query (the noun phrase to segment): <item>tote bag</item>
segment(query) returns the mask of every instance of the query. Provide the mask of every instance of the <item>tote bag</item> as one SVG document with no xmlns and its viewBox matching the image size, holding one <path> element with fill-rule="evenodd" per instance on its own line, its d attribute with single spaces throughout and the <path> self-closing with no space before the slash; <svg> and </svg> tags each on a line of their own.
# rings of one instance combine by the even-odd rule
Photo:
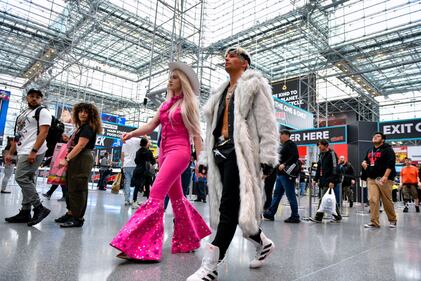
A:
<svg viewBox="0 0 421 281">
<path fill-rule="evenodd" d="M 59 166 L 60 160 L 65 159 L 68 153 L 68 145 L 65 143 L 58 143 L 55 148 L 53 155 L 53 157 L 51 162 L 49 174 L 47 182 L 49 184 L 54 184 L 61 185 L 66 183 L 66 176 L 67 166 L 63 166 L 61 167 Z"/>
</svg>

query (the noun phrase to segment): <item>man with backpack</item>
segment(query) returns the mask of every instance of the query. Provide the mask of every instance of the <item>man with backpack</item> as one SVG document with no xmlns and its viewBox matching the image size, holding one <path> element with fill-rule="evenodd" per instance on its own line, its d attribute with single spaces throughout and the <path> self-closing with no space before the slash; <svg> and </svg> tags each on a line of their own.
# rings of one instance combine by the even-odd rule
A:
<svg viewBox="0 0 421 281">
<path fill-rule="evenodd" d="M 4 219 L 10 223 L 25 223 L 29 226 L 37 224 L 43 220 L 51 211 L 42 205 L 36 189 L 36 173 L 42 161 L 47 150 L 47 144 L 46 140 L 50 126 L 52 122 L 52 117 L 48 110 L 42 106 L 43 95 L 40 90 L 30 89 L 27 93 L 26 99 L 29 107 L 19 115 L 16 120 L 15 131 L 15 139 L 5 159 L 6 163 L 10 163 L 13 158 L 13 154 L 17 151 L 18 157 L 15 176 L 15 180 L 21 188 L 23 196 L 22 201 L 22 208 L 18 214 L 14 216 Z M 31 206 L 35 213 L 31 216 Z M 43 108 L 38 110 L 39 106 Z M 39 117 L 36 115 L 39 111 Z"/>
<path fill-rule="evenodd" d="M 325 193 L 332 189 L 333 193 L 335 188 L 338 188 L 336 183 L 339 183 L 340 177 L 338 162 L 338 157 L 333 149 L 329 148 L 329 144 L 327 140 L 319 140 L 317 144 L 320 151 L 316 174 L 314 178 L 314 181 L 319 183 L 319 187 L 321 190 L 321 197 L 319 203 L 319 207 L 323 197 Z M 336 211 L 337 215 L 333 214 L 334 219 L 330 221 L 333 223 L 339 223 L 342 219 L 339 211 L 338 204 L 336 204 Z M 322 221 L 324 214 L 323 212 L 317 212 L 314 218 L 310 218 L 311 221 L 319 223 Z"/>
</svg>

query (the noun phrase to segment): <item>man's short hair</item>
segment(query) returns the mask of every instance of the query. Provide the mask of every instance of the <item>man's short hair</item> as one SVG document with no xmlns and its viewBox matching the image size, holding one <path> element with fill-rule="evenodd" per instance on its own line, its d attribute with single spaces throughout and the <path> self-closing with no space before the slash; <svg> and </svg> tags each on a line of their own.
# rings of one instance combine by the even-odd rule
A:
<svg viewBox="0 0 421 281">
<path fill-rule="evenodd" d="M 36 94 L 37 94 L 41 97 L 43 97 L 43 95 L 41 91 L 33 88 L 32 88 L 28 90 L 27 95 L 27 96 L 33 93 Z"/>
<path fill-rule="evenodd" d="M 148 139 L 146 137 L 142 137 L 140 141 L 140 146 L 142 147 L 146 147 L 148 143 Z"/>
<path fill-rule="evenodd" d="M 381 135 L 382 139 L 385 140 L 386 139 L 386 135 L 382 132 L 378 131 L 379 132 L 375 132 L 373 135 L 373 136 L 378 134 Z"/>
<path fill-rule="evenodd" d="M 329 142 L 327 140 L 323 139 L 322 140 L 318 140 L 317 142 L 317 146 L 318 145 L 328 146 L 329 144 Z"/>
<path fill-rule="evenodd" d="M 249 53 L 244 49 L 238 46 L 239 47 L 231 47 L 226 50 L 225 55 L 225 56 L 229 53 L 234 53 L 238 55 L 240 57 L 247 61 L 249 66 L 251 65 L 251 57 Z"/>
<path fill-rule="evenodd" d="M 290 137 L 291 136 L 291 132 L 288 130 L 284 129 L 280 131 L 280 134 L 283 135 L 288 135 Z"/>
</svg>

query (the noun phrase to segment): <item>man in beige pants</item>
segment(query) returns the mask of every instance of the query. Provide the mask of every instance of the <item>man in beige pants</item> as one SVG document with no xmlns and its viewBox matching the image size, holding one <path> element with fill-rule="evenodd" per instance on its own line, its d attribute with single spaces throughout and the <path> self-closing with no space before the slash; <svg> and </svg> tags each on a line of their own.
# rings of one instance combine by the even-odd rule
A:
<svg viewBox="0 0 421 281">
<path fill-rule="evenodd" d="M 379 212 L 380 198 L 382 200 L 386 214 L 390 223 L 389 228 L 396 228 L 396 224 L 397 220 L 392 199 L 392 189 L 393 181 L 396 175 L 395 164 L 395 154 L 391 146 L 385 142 L 385 135 L 380 132 L 376 132 L 373 137 L 372 140 L 374 146 L 367 152 L 365 159 L 362 163 L 363 172 L 367 174 L 367 178 L 370 207 L 370 223 L 364 225 L 365 228 L 380 228 L 379 217 Z"/>
</svg>

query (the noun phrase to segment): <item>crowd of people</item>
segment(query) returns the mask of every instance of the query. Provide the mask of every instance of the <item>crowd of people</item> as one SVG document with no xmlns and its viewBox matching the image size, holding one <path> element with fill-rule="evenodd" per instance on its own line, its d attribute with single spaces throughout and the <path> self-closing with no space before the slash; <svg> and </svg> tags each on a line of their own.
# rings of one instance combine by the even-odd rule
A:
<svg viewBox="0 0 421 281">
<path fill-rule="evenodd" d="M 296 196 L 304 196 L 309 179 L 300 159 L 297 146 L 290 138 L 291 132 L 287 130 L 278 131 L 275 115 L 271 89 L 267 80 L 257 71 L 250 69 L 251 57 L 247 51 L 239 47 L 227 49 L 225 56 L 225 67 L 230 79 L 223 83 L 209 99 L 203 109 L 207 121 L 205 147 L 200 134 L 198 95 L 200 91 L 199 81 L 192 67 L 180 62 L 169 63 L 170 74 L 167 87 L 167 99 L 148 123 L 122 136 L 122 162 L 124 205 L 137 209 L 109 244 L 121 252 L 116 257 L 128 260 L 157 261 L 161 260 L 164 232 L 164 211 L 170 199 L 174 217 L 174 234 L 172 240 L 172 253 L 187 253 L 199 248 L 201 239 L 211 234 L 211 229 L 193 205 L 186 198 L 193 177 L 198 202 L 209 203 L 210 225 L 215 232 L 212 241 L 205 246 L 204 258 L 200 267 L 186 281 L 217 280 L 218 266 L 224 261 L 238 225 L 244 236 L 255 248 L 256 253 L 249 263 L 249 268 L 260 268 L 275 248 L 273 241 L 266 236 L 261 226 L 262 219 L 274 221 L 284 192 L 289 202 L 291 214 L 285 223 L 301 223 Z M 16 121 L 15 137 L 9 139 L 3 154 L 5 165 L 1 193 L 9 193 L 6 187 L 16 164 L 15 179 L 22 191 L 22 206 L 18 214 L 4 219 L 10 223 L 27 223 L 29 227 L 38 224 L 49 215 L 50 210 L 42 204 L 36 189 L 36 171 L 41 164 L 47 149 L 46 139 L 53 120 L 51 114 L 42 104 L 43 95 L 41 91 L 32 89 L 27 92 L 28 108 L 19 115 Z M 60 168 L 66 169 L 65 180 L 61 185 L 68 212 L 55 220 L 63 228 L 83 226 L 88 197 L 88 187 L 94 162 L 93 153 L 97 134 L 102 134 L 102 125 L 97 108 L 92 103 L 78 103 L 73 108 L 74 132 L 69 136 L 63 136 L 66 152 L 62 158 L 57 159 Z M 394 152 L 382 132 L 376 132 L 372 138 L 373 146 L 367 153 L 361 165 L 361 179 L 367 182 L 370 207 L 370 221 L 364 228 L 379 228 L 379 206 L 382 201 L 391 228 L 396 228 L 397 220 L 392 198 L 392 185 L 396 176 Z M 359 177 L 344 156 L 338 156 L 326 140 L 318 140 L 317 145 L 320 152 L 311 185 L 319 185 L 320 205 L 325 194 L 334 192 L 337 202 L 331 223 L 341 223 L 340 202 L 344 197 L 353 207 L 354 197 L 353 189 Z M 416 212 L 419 212 L 419 170 L 412 166 L 409 158 L 400 174 L 400 183 L 403 190 L 405 206 L 404 212 L 408 212 L 408 201 L 414 199 Z M 108 154 L 104 154 L 100 161 L 99 190 L 105 190 L 111 165 Z M 150 141 L 146 136 L 160 125 L 159 155 L 157 162 L 150 148 Z M 324 212 L 320 211 L 310 220 L 316 223 L 322 223 Z M 42 196 L 49 198 L 59 184 L 55 184 Z M 142 204 L 138 200 L 139 191 L 147 198 Z M 296 184 L 300 187 L 296 195 Z M 135 190 L 131 196 L 131 186 Z"/>
</svg>

